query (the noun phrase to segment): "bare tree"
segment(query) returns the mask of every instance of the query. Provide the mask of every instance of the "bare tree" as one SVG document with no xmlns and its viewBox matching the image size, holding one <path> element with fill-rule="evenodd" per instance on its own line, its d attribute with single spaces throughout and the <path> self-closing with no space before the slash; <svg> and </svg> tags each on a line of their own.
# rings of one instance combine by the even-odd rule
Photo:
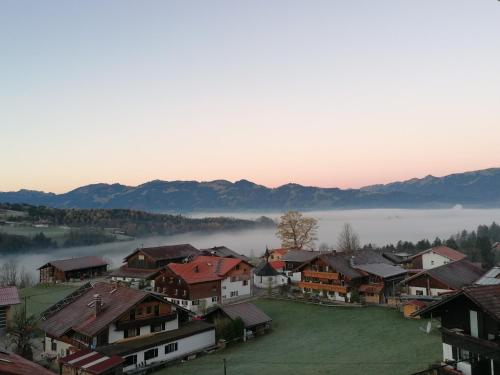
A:
<svg viewBox="0 0 500 375">
<path fill-rule="evenodd" d="M 32 275 L 25 270 L 24 266 L 23 266 L 19 275 L 19 277 L 18 284 L 19 288 L 26 288 L 34 285 L 34 281 Z"/>
<path fill-rule="evenodd" d="M 21 307 L 16 309 L 13 318 L 11 327 L 8 330 L 16 353 L 30 360 L 33 360 L 32 344 L 31 339 L 33 337 L 36 327 L 36 317 L 33 315 L 27 315 L 24 303 Z"/>
<path fill-rule="evenodd" d="M 316 218 L 302 216 L 302 213 L 295 211 L 290 211 L 281 216 L 276 235 L 281 239 L 282 247 L 287 248 L 299 248 L 297 249 L 307 248 L 312 249 L 317 238 L 317 232 L 318 226 Z"/>
<path fill-rule="evenodd" d="M 5 286 L 13 286 L 17 284 L 18 278 L 18 270 L 16 261 L 13 259 L 8 260 L 10 261 L 5 262 L 2 266 L 0 270 L 0 285 Z"/>
<path fill-rule="evenodd" d="M 338 241 L 337 245 L 339 250 L 347 253 L 354 252 L 360 248 L 360 243 L 358 234 L 354 231 L 352 227 L 349 223 L 345 223 L 341 232 L 338 237 Z"/>
</svg>

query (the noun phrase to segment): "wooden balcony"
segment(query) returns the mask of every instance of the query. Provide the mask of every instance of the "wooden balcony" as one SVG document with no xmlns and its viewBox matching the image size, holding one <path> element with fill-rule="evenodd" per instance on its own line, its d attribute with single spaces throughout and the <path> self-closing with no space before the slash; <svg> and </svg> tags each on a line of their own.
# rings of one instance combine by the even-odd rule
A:
<svg viewBox="0 0 500 375">
<path fill-rule="evenodd" d="M 307 270 L 303 271 L 303 276 L 306 277 L 316 278 L 320 279 L 329 280 L 337 280 L 339 279 L 339 275 L 338 273 L 328 272 L 322 272 L 316 271 Z"/>
<path fill-rule="evenodd" d="M 441 327 L 440 330 L 442 333 L 442 342 L 466 350 L 472 353 L 481 355 L 496 361 L 500 361 L 500 344 L 496 341 L 473 337 L 467 334 Z"/>
<path fill-rule="evenodd" d="M 115 323 L 118 330 L 123 330 L 137 327 L 141 327 L 147 325 L 153 325 L 171 321 L 175 320 L 177 317 L 177 313 L 172 313 L 167 315 L 159 316 L 155 316 L 147 318 L 132 320 L 118 321 Z"/>
<path fill-rule="evenodd" d="M 300 281 L 298 285 L 301 288 L 307 288 L 315 290 L 319 290 L 326 291 L 342 293 L 347 293 L 347 287 L 339 285 L 326 284 Z"/>
</svg>

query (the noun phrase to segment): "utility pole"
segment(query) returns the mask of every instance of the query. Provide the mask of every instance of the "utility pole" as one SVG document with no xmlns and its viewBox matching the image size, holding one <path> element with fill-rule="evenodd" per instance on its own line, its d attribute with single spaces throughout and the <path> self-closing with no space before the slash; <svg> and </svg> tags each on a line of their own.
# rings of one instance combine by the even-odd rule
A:
<svg viewBox="0 0 500 375">
<path fill-rule="evenodd" d="M 224 375 L 227 375 L 226 364 L 226 360 L 224 357 L 223 361 L 224 371 Z"/>
</svg>

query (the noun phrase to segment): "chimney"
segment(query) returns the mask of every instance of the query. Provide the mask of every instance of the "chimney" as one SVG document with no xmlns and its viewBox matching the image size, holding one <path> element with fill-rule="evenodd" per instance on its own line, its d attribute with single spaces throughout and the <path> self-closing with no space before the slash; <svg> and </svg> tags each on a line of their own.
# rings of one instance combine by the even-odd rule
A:
<svg viewBox="0 0 500 375">
<path fill-rule="evenodd" d="M 102 306 L 102 302 L 101 297 L 99 294 L 95 294 L 93 297 L 95 310 L 95 316 L 97 316 L 100 314 Z"/>
</svg>

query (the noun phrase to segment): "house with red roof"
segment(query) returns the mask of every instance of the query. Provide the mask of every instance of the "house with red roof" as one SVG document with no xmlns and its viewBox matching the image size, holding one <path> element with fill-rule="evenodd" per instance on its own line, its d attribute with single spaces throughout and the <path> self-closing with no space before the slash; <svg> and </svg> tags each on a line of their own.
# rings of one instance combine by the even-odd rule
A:
<svg viewBox="0 0 500 375">
<path fill-rule="evenodd" d="M 168 300 L 198 314 L 204 314 L 208 309 L 251 295 L 251 272 L 253 266 L 241 259 L 212 256 L 198 256 L 188 263 L 172 263 L 166 266 L 155 279 L 155 291 L 166 295 Z"/>
<path fill-rule="evenodd" d="M 268 259 L 269 262 L 280 260 L 282 260 L 283 256 L 291 249 L 281 248 L 277 248 L 279 249 L 273 249 L 269 250 L 269 254 Z"/>
<path fill-rule="evenodd" d="M 113 356 L 109 357 L 90 349 L 83 349 L 59 359 L 60 374 L 65 375 L 119 375 L 123 374 L 123 367 L 124 359 L 119 356 Z"/>
<path fill-rule="evenodd" d="M 459 251 L 453 249 L 446 246 L 437 246 L 426 250 L 419 253 L 411 257 L 412 263 L 412 268 L 417 269 L 430 269 L 441 266 L 445 264 L 463 259 L 467 256 Z"/>
<path fill-rule="evenodd" d="M 8 327 L 10 322 L 12 318 L 12 306 L 20 304 L 20 301 L 18 292 L 17 287 L 13 286 L 9 286 L 0 288 L 0 332 Z"/>
</svg>

